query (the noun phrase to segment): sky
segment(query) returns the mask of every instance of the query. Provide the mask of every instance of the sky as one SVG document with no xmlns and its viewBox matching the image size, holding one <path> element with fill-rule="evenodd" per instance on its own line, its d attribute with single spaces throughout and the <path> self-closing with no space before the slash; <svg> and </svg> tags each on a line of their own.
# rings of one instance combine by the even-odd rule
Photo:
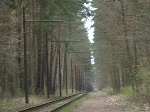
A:
<svg viewBox="0 0 150 112">
<path fill-rule="evenodd" d="M 86 20 L 85 18 L 81 21 L 84 21 L 85 28 L 87 29 L 87 33 L 88 37 L 90 43 L 94 43 L 93 38 L 94 40 L 94 32 L 95 28 L 91 26 L 95 23 L 94 22 L 92 19 L 95 17 L 93 16 L 89 16 Z M 92 8 L 91 3 L 86 4 L 85 2 L 84 6 L 88 7 L 89 9 L 94 11 L 95 10 L 97 9 L 93 7 Z M 95 59 L 93 55 L 93 52 L 91 52 L 91 64 L 95 64 L 94 58 Z M 93 1 L 91 0 L 90 0 L 88 1 Z"/>
<path fill-rule="evenodd" d="M 92 21 L 93 17 L 88 17 L 88 18 L 85 22 L 85 27 L 87 30 L 88 36 L 90 43 L 94 43 L 93 38 L 94 40 L 94 29 L 96 28 L 92 27 L 91 27 L 94 23 L 93 19 Z"/>
</svg>

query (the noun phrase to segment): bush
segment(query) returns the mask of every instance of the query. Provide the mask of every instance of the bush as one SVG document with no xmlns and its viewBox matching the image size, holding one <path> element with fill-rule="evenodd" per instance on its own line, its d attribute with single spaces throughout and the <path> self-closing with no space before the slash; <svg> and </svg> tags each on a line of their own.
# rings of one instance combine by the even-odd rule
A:
<svg viewBox="0 0 150 112">
<path fill-rule="evenodd" d="M 150 91 L 150 86 L 149 88 L 150 80 L 150 68 L 146 67 L 148 68 L 144 68 L 140 70 L 137 74 L 138 78 L 139 76 L 139 80 L 138 84 L 139 82 L 138 91 L 138 95 L 143 97 L 143 100 L 150 102 L 150 93 L 149 95 Z"/>
<path fill-rule="evenodd" d="M 121 89 L 121 96 L 124 98 L 122 99 L 128 100 L 132 99 L 134 96 L 134 92 L 131 86 L 126 87 L 122 88 Z"/>
<path fill-rule="evenodd" d="M 108 93 L 106 94 L 114 95 L 114 93 L 113 88 L 109 87 L 105 87 L 107 88 L 103 88 L 102 91 Z"/>
</svg>

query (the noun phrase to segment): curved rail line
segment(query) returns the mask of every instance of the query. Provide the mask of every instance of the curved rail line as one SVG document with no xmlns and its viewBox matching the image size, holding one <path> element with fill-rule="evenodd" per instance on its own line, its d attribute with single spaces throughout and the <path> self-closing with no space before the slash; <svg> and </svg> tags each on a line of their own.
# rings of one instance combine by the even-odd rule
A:
<svg viewBox="0 0 150 112">
<path fill-rule="evenodd" d="M 64 97 L 51 101 L 38 105 L 31 107 L 21 110 L 17 111 L 18 112 L 28 112 L 37 111 L 44 108 L 49 107 L 49 106 L 54 104 L 57 103 L 61 102 L 62 101 L 70 99 L 74 97 L 75 97 L 73 100 L 71 100 L 64 104 L 54 109 L 49 111 L 50 112 L 55 112 L 55 111 L 60 109 L 72 102 L 78 99 L 86 94 L 87 93 L 79 93 L 75 94 Z M 79 97 L 76 97 L 77 95 Z"/>
</svg>

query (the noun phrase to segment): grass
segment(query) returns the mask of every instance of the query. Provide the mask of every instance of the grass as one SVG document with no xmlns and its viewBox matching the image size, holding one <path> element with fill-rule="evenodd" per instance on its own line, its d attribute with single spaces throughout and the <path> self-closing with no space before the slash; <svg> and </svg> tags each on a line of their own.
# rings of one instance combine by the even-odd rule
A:
<svg viewBox="0 0 150 112">
<path fill-rule="evenodd" d="M 89 94 L 87 95 L 72 103 L 66 107 L 59 111 L 60 112 L 71 112 L 72 111 L 77 107 L 83 102 L 88 99 L 89 99 L 90 95 Z"/>
<path fill-rule="evenodd" d="M 110 95 L 114 95 L 114 93 L 113 88 L 109 87 L 105 87 L 107 88 L 103 88 L 102 91 L 103 92 L 104 92 Z"/>
<path fill-rule="evenodd" d="M 20 110 L 21 109 L 30 107 L 44 103 L 59 97 L 60 96 L 51 96 L 50 99 L 47 98 L 43 95 L 31 95 L 33 96 L 29 96 L 29 104 L 27 104 L 25 103 L 25 99 L 24 97 L 10 98 L 4 99 L 0 101 L 0 112 L 16 112 L 16 110 Z"/>
<path fill-rule="evenodd" d="M 47 99 L 42 96 L 30 96 L 29 99 L 29 103 L 31 104 L 25 104 L 25 102 L 24 97 L 13 98 L 9 99 L 11 98 L 7 99 L 4 99 L 0 101 L 0 112 L 14 112 L 19 109 L 23 108 L 28 107 L 39 104 L 46 101 L 46 100 Z"/>
<path fill-rule="evenodd" d="M 57 98 L 59 98 L 59 94 L 53 96 L 52 94 L 50 97 L 50 99 L 48 99 L 43 95 L 31 95 L 29 98 L 29 104 L 26 104 L 25 101 L 24 97 L 22 96 L 14 98 L 13 97 L 11 98 L 7 98 L 0 100 L 0 112 L 16 112 L 16 110 L 18 110 L 29 107 L 41 104 L 54 99 Z M 69 91 L 68 89 L 68 95 L 73 93 L 71 93 L 71 88 Z M 63 96 L 67 96 L 65 93 L 65 91 L 63 91 Z"/>
<path fill-rule="evenodd" d="M 150 108 L 148 103 L 144 104 L 132 103 L 131 102 L 129 107 L 128 105 L 125 109 L 125 111 L 130 112 L 150 112 Z"/>
<path fill-rule="evenodd" d="M 135 96 L 135 93 L 132 88 L 131 86 L 127 86 L 129 87 L 125 87 L 121 89 L 121 97 L 125 100 L 129 101 L 129 103 L 127 107 L 124 109 L 128 112 L 137 112 L 135 111 L 140 112 L 145 112 L 143 111 L 149 112 L 150 110 L 150 105 L 145 101 L 140 102 L 142 101 L 138 100 L 142 98 L 140 95 L 137 99 Z"/>
<path fill-rule="evenodd" d="M 127 86 L 129 87 L 125 87 L 121 89 L 121 97 L 126 100 L 129 100 L 133 98 L 134 96 L 134 92 L 131 86 Z"/>
</svg>

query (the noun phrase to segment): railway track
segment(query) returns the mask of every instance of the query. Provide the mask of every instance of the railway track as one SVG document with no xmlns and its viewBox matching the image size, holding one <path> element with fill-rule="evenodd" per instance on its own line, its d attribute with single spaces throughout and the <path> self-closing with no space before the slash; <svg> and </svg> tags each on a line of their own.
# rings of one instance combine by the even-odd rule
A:
<svg viewBox="0 0 150 112">
<path fill-rule="evenodd" d="M 72 102 L 84 96 L 85 95 L 87 94 L 85 93 L 79 93 L 65 97 L 62 97 L 62 98 L 51 101 L 46 103 L 42 104 L 32 107 L 17 111 L 18 112 L 56 112 L 61 109 L 63 108 Z"/>
</svg>

